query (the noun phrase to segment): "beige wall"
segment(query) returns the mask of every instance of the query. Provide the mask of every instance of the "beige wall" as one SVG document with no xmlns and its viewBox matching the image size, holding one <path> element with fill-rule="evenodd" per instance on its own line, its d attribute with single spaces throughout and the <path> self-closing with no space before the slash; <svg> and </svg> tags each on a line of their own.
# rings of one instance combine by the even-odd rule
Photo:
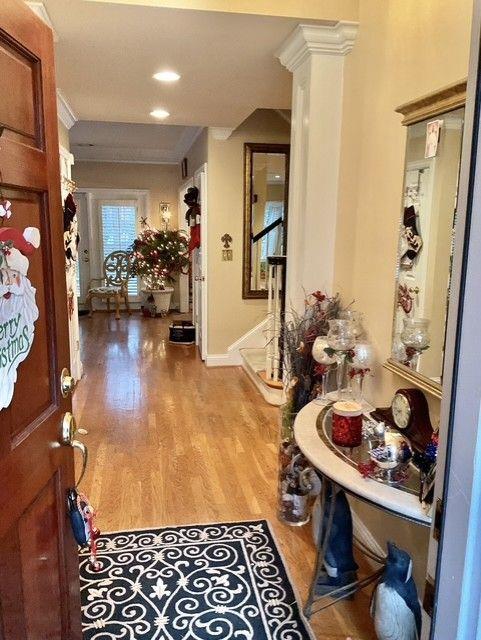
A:
<svg viewBox="0 0 481 640">
<path fill-rule="evenodd" d="M 161 222 L 159 216 L 159 205 L 162 200 L 171 203 L 172 219 L 173 223 L 177 220 L 178 190 L 181 181 L 180 166 L 168 164 L 112 163 L 77 161 L 73 167 L 73 178 L 77 183 L 79 187 L 88 188 L 106 188 L 150 190 L 150 204 L 149 221 L 152 226 L 159 226 Z"/>
<path fill-rule="evenodd" d="M 70 151 L 69 131 L 63 124 L 59 119 L 58 122 L 58 126 L 59 144 L 65 148 L 66 150 Z"/>
<path fill-rule="evenodd" d="M 467 76 L 468 54 L 472 0 L 439 0 L 435 3 L 420 3 L 415 0 L 377 2 L 373 0 L 365 0 L 361 3 L 359 36 L 352 53 L 346 58 L 344 111 L 339 200 L 339 222 L 336 243 L 335 284 L 346 300 L 355 298 L 357 307 L 364 312 L 370 335 L 375 344 L 380 362 L 388 356 L 390 349 L 398 227 L 400 217 L 406 132 L 394 110 L 400 104 Z M 402 380 L 378 367 L 371 389 L 376 402 L 388 402 L 393 390 L 402 384 Z"/>
<path fill-rule="evenodd" d="M 214 140 L 210 131 L 208 135 L 208 294 L 209 297 L 208 342 L 210 355 L 226 353 L 228 347 L 266 317 L 267 305 L 266 300 L 242 300 L 243 215 L 244 181 L 244 142 L 290 143 L 290 126 L 272 110 L 257 110 L 225 141 Z M 232 236 L 233 262 L 223 262 L 221 237 L 226 232 Z"/>
<path fill-rule="evenodd" d="M 118 3 L 136 5 L 142 5 L 175 8 L 256 14 L 330 20 L 357 20 L 359 0 L 281 0 L 239 0 L 203 0 L 117 0 Z M 95 0 L 99 2 L 111 2 L 111 0 Z"/>
<path fill-rule="evenodd" d="M 390 352 L 398 226 L 400 217 L 406 130 L 400 124 L 400 116 L 393 111 L 398 105 L 459 80 L 467 76 L 472 0 L 439 0 L 428 2 L 413 0 L 361 0 L 358 38 L 351 54 L 346 59 L 339 202 L 339 220 L 336 241 L 335 283 L 345 300 L 355 299 L 357 308 L 364 312 L 368 331 L 376 347 L 379 363 L 386 359 Z M 380 541 L 391 537 L 414 553 L 418 587 L 423 585 L 428 533 L 399 520 L 389 519 L 361 503 L 355 508 Z M 400 378 L 382 369 L 380 363 L 374 370 L 375 377 L 369 381 L 373 402 L 382 406 L 388 404 L 395 389 L 409 385 Z M 432 413 L 437 414 L 440 403 L 432 401 Z"/>
</svg>

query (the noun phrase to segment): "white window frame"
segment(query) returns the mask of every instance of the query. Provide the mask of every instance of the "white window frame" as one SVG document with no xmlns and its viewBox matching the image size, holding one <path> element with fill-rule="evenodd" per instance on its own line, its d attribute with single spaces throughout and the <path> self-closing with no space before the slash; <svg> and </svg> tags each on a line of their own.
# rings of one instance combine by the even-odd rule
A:
<svg viewBox="0 0 481 640">
<path fill-rule="evenodd" d="M 98 226 L 99 240 L 98 246 L 99 252 L 99 260 L 103 263 L 104 259 L 103 232 L 103 224 L 102 207 L 107 206 L 119 207 L 123 206 L 136 208 L 136 218 L 135 222 L 137 236 L 140 231 L 140 223 L 139 204 L 138 199 L 123 200 L 104 199 L 100 200 L 97 200 Z M 136 278 L 137 282 L 137 295 L 133 295 L 129 294 L 129 300 L 136 302 L 140 301 L 140 296 L 141 282 L 139 278 Z"/>
<path fill-rule="evenodd" d="M 150 210 L 150 190 L 91 188 L 85 187 L 78 189 L 78 193 L 84 193 L 86 197 L 89 257 L 90 279 L 103 277 L 103 256 L 101 218 L 101 211 L 100 204 L 122 203 L 137 204 L 137 231 L 140 232 L 140 218 L 147 217 Z M 141 295 L 139 286 L 139 295 L 129 298 L 134 307 L 140 305 Z"/>
</svg>

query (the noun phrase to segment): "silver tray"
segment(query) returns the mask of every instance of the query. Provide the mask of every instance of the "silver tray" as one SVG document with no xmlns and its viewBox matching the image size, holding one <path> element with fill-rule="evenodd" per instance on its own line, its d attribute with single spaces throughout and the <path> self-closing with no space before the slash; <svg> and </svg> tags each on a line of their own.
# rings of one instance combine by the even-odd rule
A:
<svg viewBox="0 0 481 640">
<path fill-rule="evenodd" d="M 328 405 L 322 409 L 317 419 L 316 427 L 321 440 L 340 458 L 356 469 L 359 463 L 369 463 L 371 459 L 369 452 L 381 443 L 379 436 L 373 431 L 376 421 L 363 415 L 363 438 L 362 443 L 359 447 L 351 448 L 344 448 L 334 444 L 332 440 L 332 405 Z M 410 461 L 408 464 L 402 465 L 392 472 L 377 469 L 375 473 L 369 477 L 376 481 L 393 487 L 399 490 L 418 496 L 420 491 L 420 473 L 418 468 Z M 400 433 L 390 429 L 386 429 L 386 433 L 390 433 L 394 436 Z M 363 478 L 359 472 L 359 481 L 363 482 Z M 403 435 L 404 440 L 409 440 Z"/>
</svg>

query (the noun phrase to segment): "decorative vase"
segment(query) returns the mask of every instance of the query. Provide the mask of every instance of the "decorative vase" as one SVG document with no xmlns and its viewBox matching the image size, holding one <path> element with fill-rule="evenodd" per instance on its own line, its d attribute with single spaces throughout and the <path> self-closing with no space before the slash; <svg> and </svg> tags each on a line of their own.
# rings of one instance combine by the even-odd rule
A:
<svg viewBox="0 0 481 640">
<path fill-rule="evenodd" d="M 153 296 L 157 314 L 163 316 L 167 315 L 170 308 L 171 299 L 174 289 L 171 287 L 167 287 L 164 289 L 143 289 L 142 292 L 147 296 L 151 295 Z"/>
<path fill-rule="evenodd" d="M 278 493 L 278 516 L 281 521 L 291 526 L 301 526 L 309 522 L 313 499 L 313 487 L 312 480 L 313 472 L 307 460 L 303 455 L 294 440 L 293 427 L 297 413 L 292 412 L 292 403 L 288 402 L 280 408 L 280 422 L 281 440 L 279 448 Z"/>
</svg>

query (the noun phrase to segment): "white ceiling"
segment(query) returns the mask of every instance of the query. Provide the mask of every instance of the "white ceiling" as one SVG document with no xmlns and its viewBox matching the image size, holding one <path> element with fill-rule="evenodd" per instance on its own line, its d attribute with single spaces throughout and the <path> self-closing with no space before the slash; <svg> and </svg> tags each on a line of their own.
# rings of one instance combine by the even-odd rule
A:
<svg viewBox="0 0 481 640">
<path fill-rule="evenodd" d="M 142 124 L 107 122 L 79 121 L 70 130 L 70 146 L 76 160 L 86 160 L 155 163 L 180 163 L 200 132 L 202 128 L 156 124 Z"/>
<path fill-rule="evenodd" d="M 297 24 L 298 19 L 99 3 L 82 0 L 42 0 L 58 37 L 56 44 L 57 85 L 79 120 L 142 123 L 152 122 L 149 112 L 155 108 L 164 108 L 172 114 L 164 123 L 178 125 L 228 127 L 236 127 L 257 108 L 289 109 L 291 100 L 291 75 L 275 57 L 276 50 Z M 163 69 L 174 69 L 183 76 L 177 84 L 161 84 L 152 79 L 152 74 Z"/>
</svg>

